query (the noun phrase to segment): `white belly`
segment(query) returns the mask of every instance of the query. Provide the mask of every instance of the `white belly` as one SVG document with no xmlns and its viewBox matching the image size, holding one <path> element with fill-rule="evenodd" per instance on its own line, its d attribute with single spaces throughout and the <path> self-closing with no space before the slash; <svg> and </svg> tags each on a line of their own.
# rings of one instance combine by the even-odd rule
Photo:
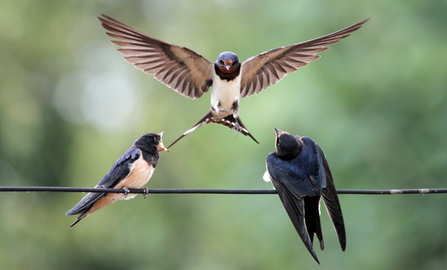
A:
<svg viewBox="0 0 447 270">
<path fill-rule="evenodd" d="M 220 116 L 224 117 L 228 115 L 233 114 L 233 103 L 240 98 L 240 76 L 231 81 L 222 80 L 214 73 L 213 84 L 211 94 L 211 106 L 218 112 Z"/>
</svg>

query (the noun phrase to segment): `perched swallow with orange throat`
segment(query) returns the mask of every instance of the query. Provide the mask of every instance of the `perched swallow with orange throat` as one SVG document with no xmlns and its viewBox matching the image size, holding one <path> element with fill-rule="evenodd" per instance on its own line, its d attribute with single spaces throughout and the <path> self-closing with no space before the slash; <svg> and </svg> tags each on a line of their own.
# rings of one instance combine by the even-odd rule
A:
<svg viewBox="0 0 447 270">
<path fill-rule="evenodd" d="M 199 98 L 212 86 L 211 97 L 211 108 L 203 117 L 169 146 L 168 149 L 179 140 L 199 127 L 204 124 L 214 123 L 221 124 L 249 136 L 258 143 L 242 122 L 239 116 L 239 99 L 258 93 L 281 80 L 284 76 L 318 59 L 317 53 L 327 50 L 329 46 L 349 36 L 354 31 L 360 28 L 369 18 L 330 34 L 318 38 L 303 42 L 273 49 L 254 56 L 241 63 L 235 53 L 229 52 L 223 52 L 218 56 L 217 61 L 213 63 L 188 48 L 178 46 L 149 36 L 106 15 L 102 15 L 99 19 L 106 30 L 106 34 L 116 40 L 110 41 L 121 48 L 117 50 L 124 55 L 126 60 L 146 73 L 152 75 L 159 81 L 181 94 L 192 99 Z"/>
<path fill-rule="evenodd" d="M 82 200 L 66 213 L 66 215 L 79 215 L 74 223 L 69 226 L 69 229 L 90 214 L 98 210 L 119 200 L 126 199 L 133 199 L 137 194 L 129 194 L 129 189 L 139 189 L 143 187 L 147 191 L 145 186 L 152 176 L 159 159 L 159 154 L 163 151 L 168 151 L 164 146 L 162 142 L 162 133 L 157 134 L 149 133 L 144 135 L 137 139 L 134 143 L 115 163 L 109 171 L 94 188 L 104 188 L 125 189 L 127 193 L 88 193 Z M 142 196 L 146 197 L 147 193 Z"/>
<path fill-rule="evenodd" d="M 271 181 L 279 196 L 294 226 L 306 247 L 316 261 L 319 263 L 312 244 L 315 233 L 319 240 L 321 249 L 324 250 L 324 245 L 320 219 L 320 199 L 322 197 L 339 239 L 342 250 L 345 251 L 346 245 L 346 235 L 343 217 L 335 186 L 327 160 L 322 150 L 313 140 L 308 137 L 294 136 L 288 133 L 275 128 L 276 132 L 275 146 L 276 150 L 268 155 L 266 159 L 266 164 L 267 170 L 264 176 L 264 181 Z"/>
</svg>

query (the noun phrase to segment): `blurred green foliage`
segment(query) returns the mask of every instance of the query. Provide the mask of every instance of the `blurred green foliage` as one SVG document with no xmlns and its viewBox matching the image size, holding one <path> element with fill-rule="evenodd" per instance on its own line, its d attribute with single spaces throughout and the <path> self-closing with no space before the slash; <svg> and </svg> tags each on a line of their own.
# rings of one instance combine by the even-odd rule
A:
<svg viewBox="0 0 447 270">
<path fill-rule="evenodd" d="M 338 189 L 425 188 L 447 187 L 447 171 L 447 5 L 447 1 L 252 1 L 53 1 L 5 0 L 0 2 L 0 186 L 62 186 L 93 187 L 118 157 L 143 133 L 165 131 L 164 140 L 167 146 L 206 112 L 209 106 L 209 94 L 198 100 L 186 99 L 125 62 L 110 42 L 96 18 L 102 12 L 153 36 L 192 49 L 214 62 L 219 53 L 227 50 L 236 52 L 242 60 L 269 49 L 310 39 L 332 32 L 371 16 L 371 21 L 353 35 L 320 54 L 323 58 L 291 75 L 259 95 L 242 100 L 241 118 L 261 144 L 257 145 L 248 138 L 217 125 L 204 126 L 182 140 L 168 153 L 163 153 L 156 171 L 148 186 L 152 188 L 237 188 L 270 189 L 272 185 L 261 180 L 265 169 L 265 156 L 274 149 L 274 127 L 313 138 L 326 152 Z M 1 193 L 0 198 L 0 263 L 3 269 L 286 269 L 309 268 L 332 269 L 445 269 L 447 265 L 447 232 L 446 195 L 340 196 L 347 227 L 348 244 L 345 254 L 341 251 L 328 216 L 323 209 L 322 218 L 326 247 L 324 252 L 317 250 L 321 266 L 314 262 L 296 233 L 276 195 L 155 195 L 115 204 L 95 213 L 72 229 L 66 229 L 74 219 L 63 214 L 84 196 L 78 193 Z"/>
</svg>

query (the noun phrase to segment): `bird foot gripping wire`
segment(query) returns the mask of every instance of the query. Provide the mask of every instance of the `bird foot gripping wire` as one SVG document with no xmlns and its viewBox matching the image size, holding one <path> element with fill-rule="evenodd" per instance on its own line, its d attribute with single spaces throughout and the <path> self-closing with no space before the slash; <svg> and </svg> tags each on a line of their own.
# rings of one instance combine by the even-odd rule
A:
<svg viewBox="0 0 447 270">
<path fill-rule="evenodd" d="M 145 200 L 149 192 L 149 189 L 148 188 L 144 186 L 142 189 L 143 189 L 143 194 L 142 195 Z"/>
<path fill-rule="evenodd" d="M 123 187 L 121 188 L 125 190 L 124 194 L 124 198 L 128 198 L 127 197 L 130 192 L 130 191 L 127 187 Z"/>
</svg>

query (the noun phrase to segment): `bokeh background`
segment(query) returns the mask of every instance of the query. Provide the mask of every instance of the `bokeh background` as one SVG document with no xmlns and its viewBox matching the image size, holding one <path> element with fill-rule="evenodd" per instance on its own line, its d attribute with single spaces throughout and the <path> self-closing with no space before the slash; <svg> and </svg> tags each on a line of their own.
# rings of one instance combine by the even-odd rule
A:
<svg viewBox="0 0 447 270">
<path fill-rule="evenodd" d="M 198 188 L 271 189 L 272 185 L 262 180 L 266 155 L 274 149 L 274 127 L 313 138 L 326 153 L 338 189 L 447 188 L 447 2 L 442 0 L 422 1 L 302 1 L 207 0 L 147 1 L 79 1 L 3 0 L 0 6 L 0 186 L 42 186 L 93 187 L 136 138 L 145 133 L 166 131 L 163 140 L 167 146 L 202 116 L 209 107 L 209 94 L 198 100 L 188 100 L 127 63 L 110 42 L 96 17 L 104 13 L 157 38 L 190 48 L 213 62 L 221 51 L 234 51 L 243 60 L 266 50 L 318 37 L 340 29 L 371 16 L 371 20 L 351 36 L 320 54 L 322 58 L 290 75 L 261 94 L 242 100 L 240 116 L 261 145 L 218 125 L 203 126 L 174 146 L 169 153 L 163 153 L 148 188 Z M 447 265 L 447 195 L 340 195 L 347 229 L 347 251 L 342 253 L 326 211 L 322 209 L 322 224 L 326 247 L 323 252 L 315 248 L 321 262 L 319 267 L 303 245 L 276 195 L 152 195 L 114 204 L 90 216 L 72 229 L 66 229 L 76 218 L 63 214 L 84 196 L 80 193 L 0 193 L 0 264 L 2 269 L 326 269 L 445 269 Z"/>
</svg>

